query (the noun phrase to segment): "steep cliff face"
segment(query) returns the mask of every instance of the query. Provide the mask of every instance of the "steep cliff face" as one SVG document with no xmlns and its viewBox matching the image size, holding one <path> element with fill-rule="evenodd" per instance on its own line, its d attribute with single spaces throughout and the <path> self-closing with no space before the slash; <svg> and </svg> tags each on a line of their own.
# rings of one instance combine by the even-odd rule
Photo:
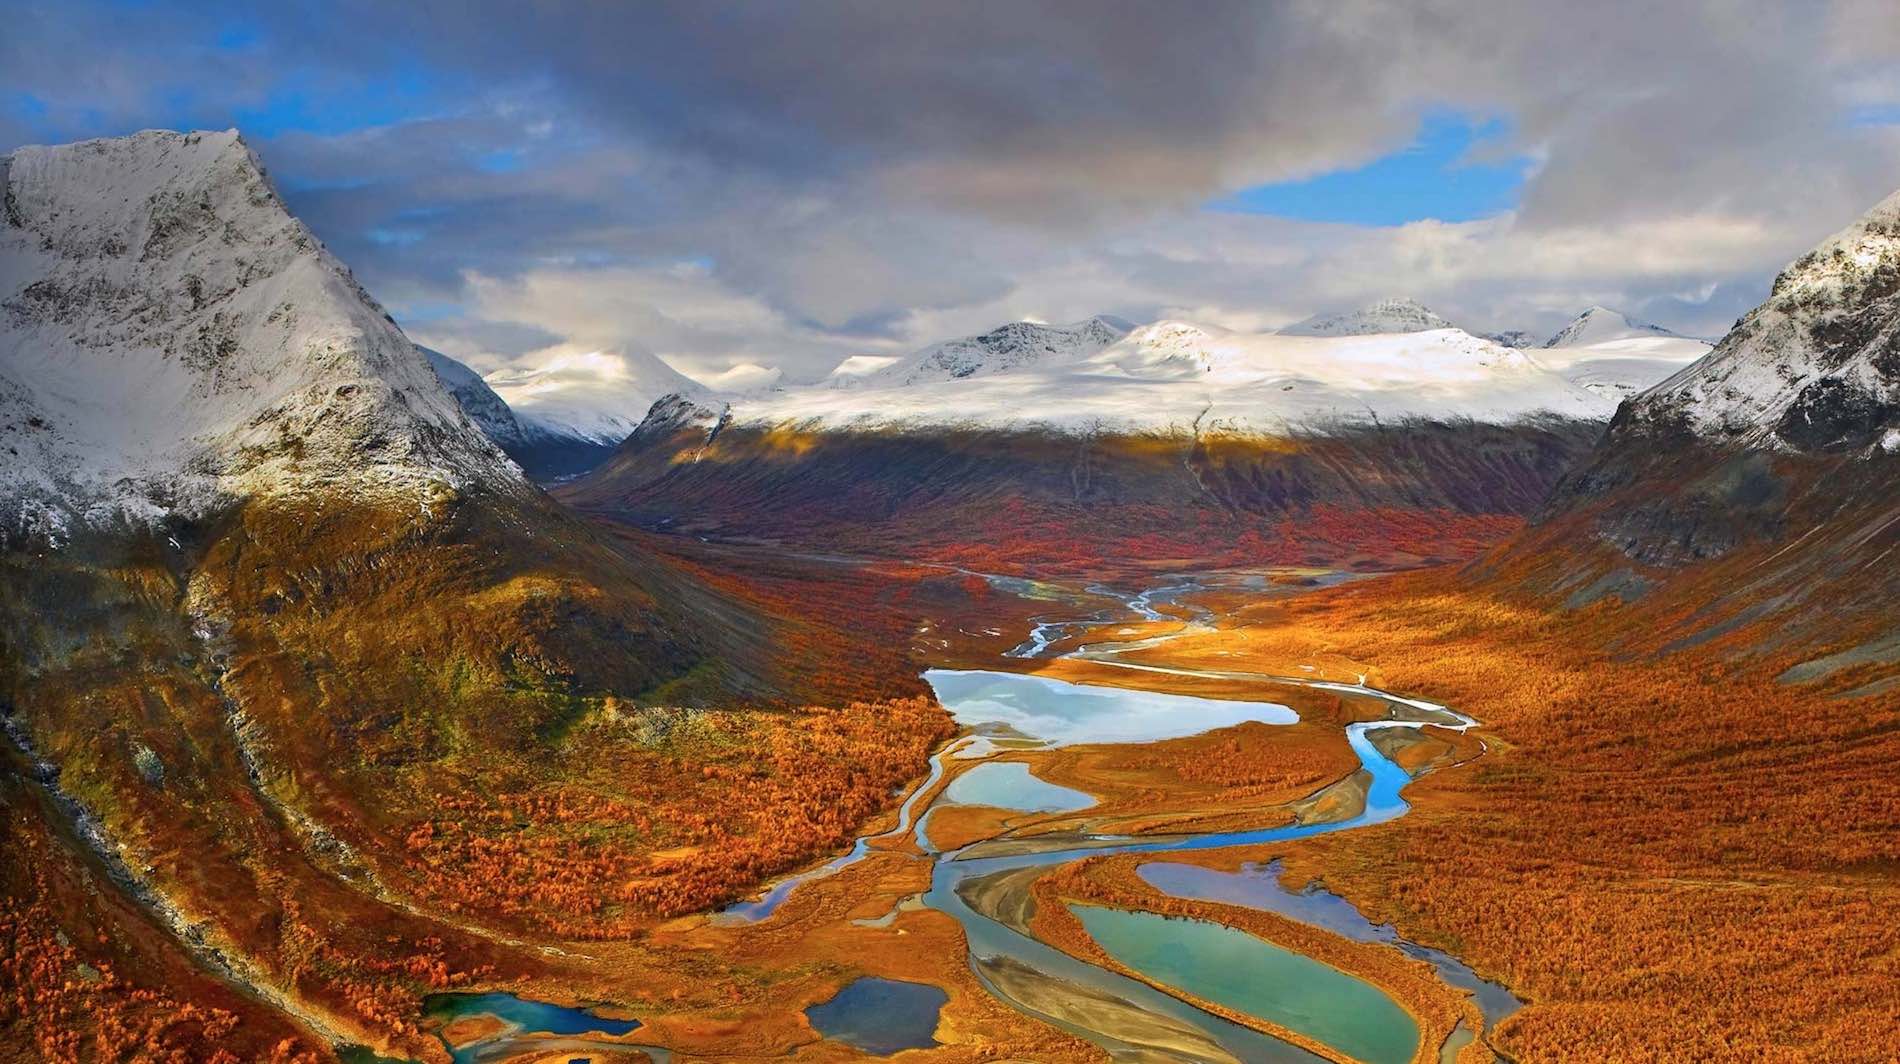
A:
<svg viewBox="0 0 1900 1064">
<path fill-rule="evenodd" d="M 1647 437 L 1686 432 L 1707 446 L 1737 446 L 1795 454 L 1841 453 L 1900 450 L 1900 196 L 1899 192 L 1795 262 L 1778 276 L 1769 299 L 1740 320 L 1709 356 L 1638 398 L 1610 435 L 1609 451 Z"/>
<path fill-rule="evenodd" d="M 71 522 L 151 524 L 173 518 L 198 519 L 241 499 L 343 496 L 426 505 L 431 498 L 469 491 L 516 493 L 525 488 L 518 472 L 463 416 L 416 349 L 347 271 L 283 206 L 255 158 L 236 133 L 151 132 L 125 138 L 17 150 L 5 161 L 5 218 L 0 220 L 0 417 L 0 498 L 8 531 L 58 533 Z"/>
<path fill-rule="evenodd" d="M 1547 519 L 1588 511 L 1600 536 L 1640 563 L 1678 565 L 1715 558 L 1751 541 L 1774 541 L 1838 521 L 1883 520 L 1900 449 L 1900 195 L 1895 195 L 1791 265 L 1778 277 L 1768 300 L 1743 318 L 1706 356 L 1621 407 L 1602 443 L 1554 495 Z"/>
</svg>

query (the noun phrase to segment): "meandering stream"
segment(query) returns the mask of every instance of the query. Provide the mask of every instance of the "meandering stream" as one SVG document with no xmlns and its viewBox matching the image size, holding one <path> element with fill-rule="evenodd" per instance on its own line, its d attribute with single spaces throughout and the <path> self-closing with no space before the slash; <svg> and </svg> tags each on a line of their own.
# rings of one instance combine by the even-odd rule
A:
<svg viewBox="0 0 1900 1064">
<path fill-rule="evenodd" d="M 1379 751 L 1368 736 L 1382 729 L 1438 726 L 1462 732 L 1477 722 L 1444 706 L 1354 683 L 1223 670 L 1191 670 L 1116 660 L 1120 652 L 1157 644 L 1153 637 L 1126 644 L 1098 644 L 1069 652 L 1096 663 L 1178 675 L 1295 685 L 1355 695 L 1385 704 L 1386 718 L 1347 725 L 1346 739 L 1359 761 L 1366 782 L 1363 809 L 1346 820 L 1163 837 L 1089 836 L 1021 842 L 991 839 L 941 853 L 932 847 L 917 802 L 943 777 L 950 759 L 991 752 L 976 746 L 999 734 L 1043 748 L 1074 743 L 1135 743 L 1180 737 L 1248 721 L 1290 725 L 1298 716 L 1279 703 L 1208 698 L 1087 685 L 1018 673 L 933 669 L 924 674 L 942 703 L 966 729 L 966 736 L 933 757 L 929 775 L 903 804 L 896 828 L 860 839 L 849 854 L 780 883 L 759 900 L 729 907 L 723 920 L 765 920 L 801 885 L 864 858 L 875 840 L 908 834 L 933 861 L 932 884 L 920 901 L 956 919 L 965 931 L 973 973 L 1000 1000 L 1101 1046 L 1116 1060 L 1312 1061 L 1319 1056 L 1223 1018 L 1158 989 L 1055 949 L 971 904 L 988 879 L 1104 855 L 1169 853 L 1274 843 L 1369 826 L 1404 815 L 1407 772 Z M 1419 1035 L 1413 1019 L 1373 986 L 1327 968 L 1335 994 L 1313 997 L 1310 976 L 1287 976 L 1302 960 L 1251 936 L 1229 940 L 1226 929 L 1175 927 L 1180 935 L 1209 938 L 1202 948 L 1230 958 L 1199 970 L 1160 940 L 1171 924 L 1149 914 L 1115 917 L 1080 914 L 1107 952 L 1159 982 L 1282 1025 L 1373 1064 L 1408 1059 Z M 1179 579 L 1131 597 L 1093 586 L 1090 593 L 1117 599 L 1139 620 L 1164 619 L 1155 604 L 1176 602 L 1202 585 Z M 1037 657 L 1078 628 L 1114 621 L 1098 612 L 1082 620 L 1045 618 L 1010 657 Z M 1240 985 L 1214 967 L 1251 948 L 1257 972 L 1269 982 Z M 1024 801 L 1056 805 L 1062 790 L 1011 777 L 1010 786 Z M 1292 990 L 1276 996 L 1271 989 L 1275 970 Z M 1187 607 L 1190 626 L 1205 622 L 1205 610 Z M 946 793 L 934 805 L 968 798 Z"/>
</svg>

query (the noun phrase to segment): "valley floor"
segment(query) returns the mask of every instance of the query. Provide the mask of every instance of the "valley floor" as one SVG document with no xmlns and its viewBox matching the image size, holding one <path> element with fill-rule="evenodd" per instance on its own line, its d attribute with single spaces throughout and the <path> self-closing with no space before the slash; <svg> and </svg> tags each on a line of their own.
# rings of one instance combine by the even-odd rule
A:
<svg viewBox="0 0 1900 1064">
<path fill-rule="evenodd" d="M 1617 639 L 1614 602 L 1558 615 L 1479 591 L 1452 569 L 1346 581 L 1315 571 L 1103 576 L 1114 587 L 1171 589 L 1142 600 L 1087 587 L 679 542 L 661 545 L 683 566 L 738 571 L 788 616 L 819 607 L 829 583 L 876 662 L 812 677 L 813 693 L 865 697 L 831 713 L 671 719 L 661 755 L 705 767 L 703 780 L 639 808 L 660 821 L 743 809 L 703 842 L 616 859 L 600 847 L 603 793 L 622 794 L 618 709 L 591 707 L 557 751 L 597 766 L 541 796 L 484 795 L 513 818 L 505 825 L 445 809 L 430 822 L 467 831 L 411 843 L 405 907 L 358 899 L 404 948 L 433 941 L 428 962 L 384 973 L 369 1001 L 410 1014 L 357 1013 L 356 1030 L 382 1054 L 425 1059 L 860 1059 L 867 1051 L 923 1060 L 1105 1060 L 1109 1045 L 1157 1059 L 1579 1060 L 1879 1060 L 1900 1040 L 1900 777 L 1900 706 L 1776 684 L 1783 663 L 1730 664 L 1715 647 L 1656 656 Z M 93 1059 L 106 1043 L 97 1015 L 113 1015 L 115 1044 L 170 1045 L 151 1059 L 195 1059 L 222 1043 L 238 1057 L 328 1055 L 321 1039 L 185 959 L 46 828 L 58 815 L 23 775 L 0 791 L 10 852 L 46 855 L 5 871 L 12 935 L 0 955 L 0 1059 Z M 1043 746 L 1018 729 L 959 739 L 930 703 L 865 677 L 924 665 L 1033 675 L 1053 690 L 1166 692 L 1261 717 L 1180 737 Z M 897 786 L 911 801 L 848 816 L 860 858 L 739 913 L 700 912 L 825 850 L 838 825 L 802 822 L 777 847 L 733 839 L 771 832 L 767 800 L 818 769 L 806 747 L 833 758 L 878 751 L 863 777 L 819 782 L 853 799 L 904 779 L 934 747 L 933 775 Z M 1324 980 L 1360 1010 L 1344 1025 L 1239 987 L 1164 967 L 1143 936 L 1178 934 L 1278 973 L 1287 987 Z M 306 973 L 357 970 L 335 950 L 344 928 L 310 927 Z M 821 670 L 849 644 L 833 631 L 801 630 Z M 1141 912 L 1206 922 L 1145 926 Z M 612 908 L 587 898 L 615 882 Z"/>
</svg>

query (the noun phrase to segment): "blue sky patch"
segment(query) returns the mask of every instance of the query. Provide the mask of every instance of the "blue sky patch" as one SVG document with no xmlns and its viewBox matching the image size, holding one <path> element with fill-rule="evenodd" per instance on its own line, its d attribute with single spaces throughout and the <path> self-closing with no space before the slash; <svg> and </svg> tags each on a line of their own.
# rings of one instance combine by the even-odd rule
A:
<svg viewBox="0 0 1900 1064">
<path fill-rule="evenodd" d="M 1514 208 L 1532 165 L 1524 156 L 1497 162 L 1475 162 L 1468 157 L 1473 147 L 1502 134 L 1506 126 L 1497 120 L 1479 122 L 1458 114 L 1433 114 L 1424 119 L 1414 140 L 1407 147 L 1354 169 L 1336 171 L 1303 180 L 1262 185 L 1243 190 L 1208 204 L 1212 210 L 1273 215 L 1310 221 L 1393 226 L 1424 219 L 1459 222 L 1490 216 Z"/>
</svg>

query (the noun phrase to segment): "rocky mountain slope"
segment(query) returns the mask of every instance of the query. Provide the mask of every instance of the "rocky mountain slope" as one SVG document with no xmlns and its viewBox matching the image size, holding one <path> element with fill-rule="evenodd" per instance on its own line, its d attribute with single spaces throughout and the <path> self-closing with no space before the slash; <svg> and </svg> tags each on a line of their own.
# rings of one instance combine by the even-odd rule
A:
<svg viewBox="0 0 1900 1064">
<path fill-rule="evenodd" d="M 479 374 L 463 363 L 441 352 L 428 348 L 420 348 L 443 386 L 469 419 L 487 438 L 513 457 L 529 441 L 531 430 Z"/>
<path fill-rule="evenodd" d="M 0 240 L 0 444 L 9 459 L 0 470 L 4 527 L 12 533 L 57 532 L 71 521 L 155 523 L 172 516 L 200 518 L 235 499 L 265 496 L 291 498 L 340 489 L 417 505 L 447 491 L 520 489 L 521 477 L 440 389 L 424 358 L 305 227 L 285 211 L 254 156 L 235 134 L 147 132 L 130 138 L 17 150 L 0 167 L 7 191 Z"/>
<path fill-rule="evenodd" d="M 624 536 L 610 537 L 542 495 L 470 420 L 429 361 L 284 205 L 236 133 L 151 133 L 12 153 L 0 169 L 0 510 L 7 522 L 0 544 L 0 833 L 10 854 L 34 846 L 31 862 L 3 862 L 9 939 L 24 925 L 56 949 L 112 950 L 118 974 L 59 1023 L 105 1040 L 160 998 L 126 997 L 128 984 L 178 992 L 211 981 L 230 1022 L 168 1006 L 166 1027 L 189 1043 L 178 1059 L 208 1059 L 215 1045 L 250 1059 L 317 1059 L 271 1049 L 364 1043 L 421 1055 L 418 987 L 452 987 L 504 961 L 506 929 L 572 917 L 523 884 L 521 810 L 549 810 L 535 828 L 568 860 L 614 836 L 617 891 L 656 839 L 691 822 L 726 852 L 759 838 L 755 822 L 652 815 L 660 803 L 721 786 L 688 748 L 657 755 L 622 724 L 656 707 L 771 743 L 804 675 L 774 648 L 811 630 Z M 734 891 L 829 844 L 853 825 L 772 832 L 772 855 L 710 871 L 691 862 L 652 872 L 639 911 Z M 773 794 L 802 823 L 833 822 L 842 790 Z M 466 880 L 436 882 L 434 868 L 464 866 L 474 852 L 504 863 L 481 877 L 490 900 L 472 907 Z M 851 799 L 869 811 L 924 760 L 920 747 Z M 119 1056 L 92 1039 L 69 1049 L 74 1060 Z M 562 745 L 580 733 L 594 752 L 570 759 Z M 614 780 L 582 781 L 596 763 L 615 765 Z M 425 836 L 459 848 L 424 859 Z M 448 365 L 446 383 L 483 401 Z M 88 1018 L 115 994 L 126 1009 Z M 756 789 L 770 769 L 739 773 Z M 750 756 L 746 740 L 717 756 Z"/>
<path fill-rule="evenodd" d="M 905 387 L 922 383 L 967 379 L 1045 365 L 1057 364 L 1093 354 L 1116 342 L 1130 330 L 1129 323 L 1107 316 L 1098 316 L 1065 327 L 1025 321 L 1008 323 L 981 335 L 959 338 L 933 344 L 874 372 L 837 378 L 848 386 L 874 388 Z"/>
<path fill-rule="evenodd" d="M 1795 674 L 1811 680 L 1868 675 L 1900 660 L 1891 604 L 1900 587 L 1891 559 L 1900 548 L 1900 276 L 1900 195 L 1895 195 L 1782 271 L 1767 301 L 1749 314 L 1703 358 L 1624 404 L 1599 445 L 1556 489 L 1533 529 L 1485 567 L 1575 606 L 1611 597 L 1621 600 L 1647 630 L 1680 631 L 1684 640 L 1742 639 L 1736 653 L 1781 653 L 1803 645 L 1833 646 L 1824 666 Z"/>
</svg>

